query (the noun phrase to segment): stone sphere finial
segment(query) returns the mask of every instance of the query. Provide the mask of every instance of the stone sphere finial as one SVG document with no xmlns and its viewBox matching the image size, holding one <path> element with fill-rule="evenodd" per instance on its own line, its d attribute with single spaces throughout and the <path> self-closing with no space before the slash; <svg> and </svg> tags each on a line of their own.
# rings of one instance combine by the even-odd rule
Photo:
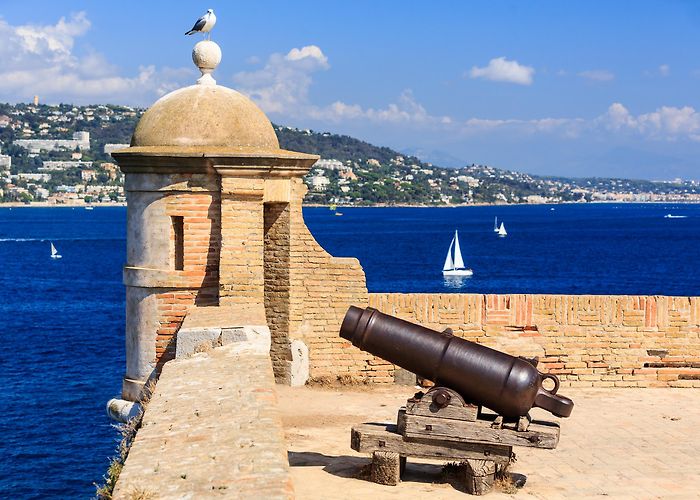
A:
<svg viewBox="0 0 700 500">
<path fill-rule="evenodd" d="M 192 53 L 192 57 L 194 64 L 198 67 L 202 74 L 196 83 L 202 85 L 217 85 L 211 74 L 221 61 L 222 55 L 220 47 L 214 42 L 210 40 L 204 40 L 197 43 L 194 47 Z"/>
</svg>

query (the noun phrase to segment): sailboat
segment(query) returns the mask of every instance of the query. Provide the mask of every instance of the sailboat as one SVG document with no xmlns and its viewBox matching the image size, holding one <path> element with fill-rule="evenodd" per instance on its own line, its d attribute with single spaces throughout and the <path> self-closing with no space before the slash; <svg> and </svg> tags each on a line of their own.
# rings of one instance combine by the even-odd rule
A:
<svg viewBox="0 0 700 500">
<path fill-rule="evenodd" d="M 461 253 L 457 230 L 456 230 L 448 251 L 443 268 L 443 276 L 469 276 L 473 275 L 473 270 L 465 268 Z M 453 250 L 454 246 L 454 259 L 452 254 Z"/>
<path fill-rule="evenodd" d="M 503 222 L 502 221 L 498 230 L 497 229 L 498 235 L 499 237 L 503 237 L 507 236 L 507 233 Z"/>
<path fill-rule="evenodd" d="M 60 255 L 55 247 L 52 242 L 50 243 L 51 249 L 51 258 L 54 259 L 59 259 L 63 257 Z"/>
<path fill-rule="evenodd" d="M 494 232 L 498 232 L 499 230 L 497 220 L 497 216 L 495 216 L 494 223 Z"/>
</svg>

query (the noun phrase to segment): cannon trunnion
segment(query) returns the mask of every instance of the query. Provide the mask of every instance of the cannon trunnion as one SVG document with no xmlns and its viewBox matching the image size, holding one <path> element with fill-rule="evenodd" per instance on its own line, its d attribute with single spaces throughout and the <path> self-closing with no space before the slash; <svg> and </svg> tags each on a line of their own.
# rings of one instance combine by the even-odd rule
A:
<svg viewBox="0 0 700 500">
<path fill-rule="evenodd" d="M 540 373 L 532 362 L 456 337 L 448 332 L 438 332 L 382 313 L 372 308 L 363 309 L 351 306 L 347 312 L 341 327 L 340 336 L 352 342 L 356 347 L 382 358 L 435 383 L 455 390 L 468 402 L 485 406 L 506 417 L 524 416 L 534 406 L 540 407 L 560 417 L 568 417 L 574 408 L 571 399 L 556 394 L 559 387 L 559 379 L 554 375 Z M 542 384 L 545 379 L 551 379 L 555 386 L 550 390 L 545 389 Z"/>
</svg>

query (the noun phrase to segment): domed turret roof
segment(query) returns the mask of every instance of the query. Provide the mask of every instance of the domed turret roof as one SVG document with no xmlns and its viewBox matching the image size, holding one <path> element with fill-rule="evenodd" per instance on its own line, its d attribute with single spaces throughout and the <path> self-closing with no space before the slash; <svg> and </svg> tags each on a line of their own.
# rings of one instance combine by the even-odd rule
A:
<svg viewBox="0 0 700 500">
<path fill-rule="evenodd" d="M 148 147 L 163 146 L 192 148 L 197 147 L 229 148 L 233 149 L 240 148 L 269 151 L 279 149 L 279 142 L 270 121 L 262 111 L 249 99 L 235 90 L 213 84 L 199 84 L 176 90 L 162 97 L 144 113 L 136 128 L 131 141 L 131 147 Z"/>
<path fill-rule="evenodd" d="M 130 147 L 111 153 L 124 173 L 152 172 L 169 173 L 194 172 L 210 172 L 211 167 L 220 170 L 233 169 L 270 172 L 274 169 L 277 176 L 295 176 L 305 174 L 319 156 L 280 149 L 278 140 L 271 123 L 264 113 L 249 99 L 237 91 L 217 85 L 211 74 L 221 60 L 221 50 L 217 44 L 208 39 L 196 43 L 192 53 L 193 61 L 202 73 L 196 84 L 172 92 L 162 97 L 143 114 L 133 134 Z"/>
<path fill-rule="evenodd" d="M 162 97 L 144 113 L 136 128 L 131 141 L 131 148 L 186 148 L 190 150 L 201 148 L 245 149 L 251 151 L 264 151 L 279 150 L 278 140 L 269 119 L 251 100 L 234 90 L 217 85 L 211 74 L 221 61 L 221 48 L 209 39 L 196 43 L 192 53 L 193 61 L 202 73 L 196 84 L 174 91 Z"/>
</svg>

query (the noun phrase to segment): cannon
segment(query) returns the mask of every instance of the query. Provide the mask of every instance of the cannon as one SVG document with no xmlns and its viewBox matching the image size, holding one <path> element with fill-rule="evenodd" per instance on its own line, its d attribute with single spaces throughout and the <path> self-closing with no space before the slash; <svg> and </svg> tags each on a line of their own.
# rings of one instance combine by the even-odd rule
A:
<svg viewBox="0 0 700 500">
<path fill-rule="evenodd" d="M 369 479 L 380 484 L 395 485 L 400 481 L 408 457 L 454 460 L 462 464 L 466 491 L 478 495 L 488 492 L 494 486 L 496 476 L 505 477 L 509 466 L 515 459 L 513 446 L 547 449 L 557 448 L 560 432 L 559 424 L 555 422 L 532 420 L 528 412 L 533 406 L 540 407 L 560 417 L 569 417 L 574 403 L 568 398 L 558 395 L 559 381 L 555 375 L 539 373 L 536 360 L 517 357 L 454 336 L 450 330 L 439 332 L 387 315 L 369 307 L 364 309 L 350 306 L 341 325 L 340 336 L 359 348 L 436 383 L 427 393 L 418 392 L 399 409 L 396 424 L 363 423 L 351 429 L 351 446 L 355 451 L 373 453 Z M 542 383 L 549 378 L 554 386 L 547 390 Z M 521 477 L 521 486 L 526 476 L 514 474 Z"/>
<path fill-rule="evenodd" d="M 467 402 L 486 407 L 505 417 L 523 417 L 534 406 L 542 408 L 559 417 L 569 417 L 573 408 L 573 400 L 557 394 L 560 380 L 554 375 L 540 373 L 536 367 L 536 361 L 512 356 L 496 350 L 452 335 L 451 331 L 438 332 L 382 313 L 370 307 L 363 309 L 351 305 L 341 325 L 340 335 L 357 347 L 444 387 L 454 390 Z M 543 385 L 543 381 L 548 379 L 554 383 L 553 388 L 548 390 Z M 439 400 L 446 397 L 435 394 Z"/>
</svg>

